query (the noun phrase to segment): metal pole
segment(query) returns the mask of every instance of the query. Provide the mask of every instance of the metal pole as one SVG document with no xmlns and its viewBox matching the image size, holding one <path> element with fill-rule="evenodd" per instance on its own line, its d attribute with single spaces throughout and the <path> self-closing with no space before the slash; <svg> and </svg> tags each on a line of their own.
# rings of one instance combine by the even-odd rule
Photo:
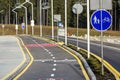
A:
<svg viewBox="0 0 120 80">
<path fill-rule="evenodd" d="M 103 58 L 104 60 L 103 51 L 103 31 L 101 31 L 101 54 L 102 60 L 101 58 L 102 66 L 102 75 L 104 75 L 104 67 Z"/>
<path fill-rule="evenodd" d="M 31 4 L 32 10 L 32 21 L 33 19 L 33 3 L 29 2 L 27 2 Z M 32 35 L 34 35 L 34 26 L 32 26 Z"/>
<path fill-rule="evenodd" d="M 9 1 L 9 25 L 10 23 L 10 0 Z"/>
<path fill-rule="evenodd" d="M 4 27 L 1 29 L 3 29 L 2 32 L 3 30 L 2 34 L 4 35 Z"/>
<path fill-rule="evenodd" d="M 57 26 L 57 42 L 59 42 L 59 38 L 58 31 L 58 25 Z M 56 23 L 58 24 L 58 22 Z"/>
<path fill-rule="evenodd" d="M 31 2 L 27 2 L 31 4 L 32 12 L 32 21 L 33 19 L 33 14 L 34 16 L 33 11 L 33 3 Z"/>
<path fill-rule="evenodd" d="M 5 27 L 2 23 L 2 35 L 4 35 L 4 29 Z"/>
<path fill-rule="evenodd" d="M 90 2 L 91 1 L 87 0 L 87 44 L 88 56 L 88 60 L 90 57 L 90 21 L 89 17 L 90 19 L 90 13 L 89 15 L 90 9 L 89 11 L 90 7 L 89 9 L 90 3 Z"/>
<path fill-rule="evenodd" d="M 65 43 L 67 46 L 67 0 L 65 0 Z"/>
<path fill-rule="evenodd" d="M 16 35 L 18 34 L 18 30 L 17 27 L 18 29 L 17 20 L 17 11 L 16 13 Z"/>
<path fill-rule="evenodd" d="M 51 0 L 51 9 L 52 21 L 52 39 L 54 39 L 54 28 L 53 15 L 53 0 Z"/>
<path fill-rule="evenodd" d="M 102 70 L 102 75 L 104 75 L 104 67 L 103 58 L 104 60 L 103 51 L 103 35 L 102 26 L 103 28 L 102 21 L 102 10 L 101 12 L 101 16 L 100 14 L 101 18 L 101 60 L 102 66 L 101 64 Z M 102 9 L 102 7 L 103 1 L 101 0 L 100 3 L 100 9 Z"/>
<path fill-rule="evenodd" d="M 77 50 L 79 50 L 78 47 L 78 26 L 79 14 L 77 14 Z"/>
<path fill-rule="evenodd" d="M 12 10 L 16 15 L 16 24 L 15 28 L 16 30 L 16 34 L 17 36 L 18 32 L 17 26 L 18 28 L 17 21 L 17 12 L 13 10 Z"/>
<path fill-rule="evenodd" d="M 116 1 L 115 4 L 115 30 L 117 31 L 116 19 Z"/>
<path fill-rule="evenodd" d="M 40 37 L 42 37 L 42 11 L 41 13 L 42 8 L 41 1 L 43 0 L 40 0 Z"/>
<path fill-rule="evenodd" d="M 25 10 L 26 18 L 26 35 L 28 35 L 28 31 L 27 20 L 28 22 L 27 17 L 27 8 L 25 6 L 21 5 Z"/>
</svg>

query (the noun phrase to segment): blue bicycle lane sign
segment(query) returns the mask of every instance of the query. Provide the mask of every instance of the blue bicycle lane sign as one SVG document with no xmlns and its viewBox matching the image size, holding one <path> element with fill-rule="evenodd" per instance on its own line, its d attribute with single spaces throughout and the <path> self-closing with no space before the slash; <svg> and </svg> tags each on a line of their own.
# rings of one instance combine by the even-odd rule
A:
<svg viewBox="0 0 120 80">
<path fill-rule="evenodd" d="M 104 9 L 99 9 L 101 10 L 97 10 L 92 14 L 91 19 L 91 24 L 94 29 L 98 31 L 105 31 L 110 28 L 110 27 L 112 23 L 112 17 L 110 13 L 106 10 Z"/>
</svg>

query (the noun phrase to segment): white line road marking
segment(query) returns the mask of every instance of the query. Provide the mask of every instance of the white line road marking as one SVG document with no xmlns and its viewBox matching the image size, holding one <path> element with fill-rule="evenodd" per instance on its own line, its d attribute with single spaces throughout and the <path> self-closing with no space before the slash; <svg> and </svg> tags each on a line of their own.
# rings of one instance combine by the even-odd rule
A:
<svg viewBox="0 0 120 80">
<path fill-rule="evenodd" d="M 55 57 L 52 57 L 52 59 L 55 59 Z"/>
<path fill-rule="evenodd" d="M 53 54 L 50 55 L 53 56 Z"/>
<path fill-rule="evenodd" d="M 54 71 L 56 71 L 56 68 L 51 69 Z"/>
<path fill-rule="evenodd" d="M 51 52 L 48 53 L 51 54 Z"/>
<path fill-rule="evenodd" d="M 75 59 L 71 59 L 65 60 L 67 59 L 62 60 L 58 60 L 50 59 L 35 59 L 34 62 L 40 62 L 38 61 L 43 62 L 49 61 L 58 62 L 72 62 L 77 61 Z"/>
<path fill-rule="evenodd" d="M 54 62 L 57 62 L 55 59 Z"/>
<path fill-rule="evenodd" d="M 69 59 L 64 59 L 67 60 Z"/>
<path fill-rule="evenodd" d="M 42 62 L 45 62 L 43 59 Z"/>
<path fill-rule="evenodd" d="M 51 74 L 51 77 L 54 77 L 55 75 L 56 74 Z"/>
<path fill-rule="evenodd" d="M 40 62 L 38 61 L 42 62 L 51 61 L 53 61 L 53 59 L 37 59 L 33 61 L 36 62 Z"/>
<path fill-rule="evenodd" d="M 57 64 L 53 64 L 53 66 L 57 66 Z"/>
</svg>

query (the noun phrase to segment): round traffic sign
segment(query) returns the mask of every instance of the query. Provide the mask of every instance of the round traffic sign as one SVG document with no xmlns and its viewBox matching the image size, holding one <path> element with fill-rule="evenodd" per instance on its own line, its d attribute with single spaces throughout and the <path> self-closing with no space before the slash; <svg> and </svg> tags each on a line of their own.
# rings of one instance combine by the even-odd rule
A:
<svg viewBox="0 0 120 80">
<path fill-rule="evenodd" d="M 63 27 L 63 23 L 59 21 L 58 24 L 57 22 L 58 27 Z"/>
<path fill-rule="evenodd" d="M 22 29 L 26 28 L 25 27 L 25 23 L 22 23 L 21 26 Z"/>
<path fill-rule="evenodd" d="M 83 10 L 83 6 L 81 4 L 77 3 L 73 5 L 72 9 L 73 13 L 78 14 L 82 13 Z"/>
<path fill-rule="evenodd" d="M 101 10 L 97 10 L 92 14 L 91 19 L 91 24 L 93 28 L 99 31 L 104 31 L 110 28 L 110 27 L 112 23 L 112 17 L 110 13 L 106 10 L 104 9 L 99 9 Z"/>
<path fill-rule="evenodd" d="M 35 23 L 34 25 L 34 20 L 31 20 L 31 26 L 34 27 Z"/>
</svg>

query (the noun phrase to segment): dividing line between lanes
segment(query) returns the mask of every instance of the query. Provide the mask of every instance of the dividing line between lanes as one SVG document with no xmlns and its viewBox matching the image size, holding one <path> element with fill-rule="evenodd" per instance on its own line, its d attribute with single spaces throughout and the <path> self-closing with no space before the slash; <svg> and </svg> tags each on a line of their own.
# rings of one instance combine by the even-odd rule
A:
<svg viewBox="0 0 120 80">
<path fill-rule="evenodd" d="M 84 70 L 84 66 L 82 64 L 81 60 L 74 54 L 68 50 L 60 46 L 57 47 L 59 47 L 67 52 L 75 58 L 78 62 L 78 64 L 79 64 L 84 75 L 86 80 L 90 80 L 90 79 L 85 69 Z"/>
<path fill-rule="evenodd" d="M 25 63 L 26 59 L 24 52 L 21 46 L 20 45 L 19 40 L 16 38 L 18 44 L 22 53 L 23 57 L 23 61 L 13 70 L 0 80 L 5 80 L 15 73 L 17 70 L 21 68 L 21 66 Z"/>
<path fill-rule="evenodd" d="M 58 47 L 59 47 L 67 52 L 75 58 L 80 66 L 82 71 L 84 75 L 86 80 L 90 80 L 90 79 L 83 65 L 82 66 L 82 61 L 74 54 L 68 50 L 58 45 Z M 35 37 L 36 38 L 44 40 L 48 42 L 49 42 L 48 39 Z M 53 41 L 54 43 L 55 44 L 59 44 L 57 43 Z M 52 42 L 51 41 L 51 43 L 52 43 Z"/>
<path fill-rule="evenodd" d="M 33 56 L 32 55 L 28 49 L 26 48 L 24 43 L 23 42 L 21 38 L 19 38 L 22 43 L 22 44 L 25 48 L 26 49 L 28 54 L 29 54 L 30 58 L 30 61 L 28 65 L 16 76 L 13 80 L 17 80 L 21 75 L 25 73 L 26 70 L 30 67 L 34 60 Z"/>
</svg>

